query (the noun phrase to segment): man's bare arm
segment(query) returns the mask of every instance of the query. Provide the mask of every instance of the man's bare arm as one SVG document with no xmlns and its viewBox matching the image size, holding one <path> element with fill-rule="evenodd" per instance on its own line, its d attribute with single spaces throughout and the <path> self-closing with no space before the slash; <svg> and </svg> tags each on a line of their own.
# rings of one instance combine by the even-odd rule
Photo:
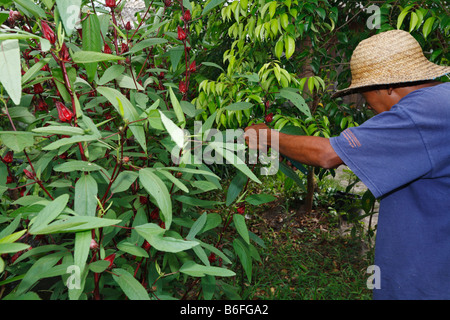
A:
<svg viewBox="0 0 450 320">
<path fill-rule="evenodd" d="M 245 129 L 245 136 L 248 144 L 251 149 L 262 149 L 270 147 L 277 149 L 279 153 L 291 159 L 307 165 L 317 166 L 328 169 L 335 168 L 344 163 L 331 146 L 329 139 L 320 137 L 291 135 L 285 134 L 271 129 L 263 124 L 258 124 Z M 275 144 L 278 140 L 278 146 Z M 254 144 L 257 140 L 257 145 Z"/>
</svg>

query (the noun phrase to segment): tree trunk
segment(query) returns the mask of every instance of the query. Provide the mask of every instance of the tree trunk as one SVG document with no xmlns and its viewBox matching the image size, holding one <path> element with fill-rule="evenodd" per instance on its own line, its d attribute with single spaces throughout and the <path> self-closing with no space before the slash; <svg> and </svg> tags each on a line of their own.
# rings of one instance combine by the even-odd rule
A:
<svg viewBox="0 0 450 320">
<path fill-rule="evenodd" d="M 309 169 L 307 175 L 307 192 L 305 202 L 305 211 L 307 214 L 311 213 L 313 206 L 314 192 L 315 188 L 315 184 L 314 167 L 309 167 Z"/>
</svg>

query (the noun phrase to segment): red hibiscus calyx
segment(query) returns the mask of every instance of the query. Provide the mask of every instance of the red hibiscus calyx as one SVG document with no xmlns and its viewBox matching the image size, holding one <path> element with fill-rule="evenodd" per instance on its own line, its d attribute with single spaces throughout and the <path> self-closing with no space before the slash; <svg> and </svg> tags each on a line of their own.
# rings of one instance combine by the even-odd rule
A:
<svg viewBox="0 0 450 320">
<path fill-rule="evenodd" d="M 265 118 L 265 122 L 267 123 L 271 123 L 273 120 L 273 113 L 270 113 L 266 115 Z"/>
<path fill-rule="evenodd" d="M 46 21 L 42 21 L 41 24 L 42 29 L 44 37 L 52 44 L 55 44 L 56 40 L 56 36 L 54 32 L 50 27 Z"/>
<path fill-rule="evenodd" d="M 186 10 L 183 15 L 182 20 L 186 22 L 189 22 L 191 19 L 191 15 L 190 10 Z"/>
<path fill-rule="evenodd" d="M 112 53 L 111 49 L 107 43 L 105 43 L 103 51 L 103 53 L 107 54 L 111 54 Z"/>
<path fill-rule="evenodd" d="M 55 102 L 55 103 L 58 113 L 59 119 L 63 122 L 68 122 L 72 119 L 73 115 L 73 113 L 62 103 L 58 101 Z"/>
<path fill-rule="evenodd" d="M 186 39 L 186 33 L 184 29 L 182 27 L 178 26 L 177 29 L 177 33 L 178 39 L 182 41 Z"/>
<path fill-rule="evenodd" d="M 59 53 L 59 58 L 64 62 L 70 62 L 71 60 L 71 58 L 67 47 L 64 42 Z"/>
<path fill-rule="evenodd" d="M 12 163 L 13 159 L 14 152 L 12 151 L 8 151 L 5 156 L 4 156 L 2 160 L 4 161 L 2 162 L 9 164 L 7 163 Z"/>
<path fill-rule="evenodd" d="M 187 86 L 185 82 L 184 81 L 180 81 L 179 85 L 179 89 L 182 94 L 183 92 L 183 94 L 187 92 Z"/>
<path fill-rule="evenodd" d="M 114 0 L 106 0 L 105 3 L 106 6 L 110 8 L 111 8 L 111 9 L 116 7 L 116 1 Z"/>
<path fill-rule="evenodd" d="M 117 253 L 114 253 L 104 258 L 104 260 L 110 262 L 109 266 L 108 267 L 108 268 L 112 268 L 111 267 L 113 264 L 116 254 Z"/>
</svg>

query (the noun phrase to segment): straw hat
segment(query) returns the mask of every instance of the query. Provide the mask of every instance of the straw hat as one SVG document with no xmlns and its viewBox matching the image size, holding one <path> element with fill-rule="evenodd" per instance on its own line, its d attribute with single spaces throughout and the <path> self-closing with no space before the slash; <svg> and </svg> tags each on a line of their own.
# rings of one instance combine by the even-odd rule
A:
<svg viewBox="0 0 450 320">
<path fill-rule="evenodd" d="M 442 66 L 433 63 L 427 60 L 423 53 L 422 48 L 415 38 L 406 31 L 398 30 L 390 30 L 373 36 L 360 42 L 354 51 L 351 58 L 350 64 L 352 76 L 352 81 L 350 87 L 338 91 L 333 94 L 333 98 L 351 93 L 365 87 L 372 86 L 394 84 L 432 80 L 436 79 L 446 74 L 450 73 L 450 67 Z"/>
</svg>

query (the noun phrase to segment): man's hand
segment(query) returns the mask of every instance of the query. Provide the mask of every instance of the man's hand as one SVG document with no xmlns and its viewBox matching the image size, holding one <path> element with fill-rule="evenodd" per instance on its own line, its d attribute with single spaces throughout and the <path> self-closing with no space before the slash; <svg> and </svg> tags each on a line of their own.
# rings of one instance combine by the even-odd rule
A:
<svg viewBox="0 0 450 320">
<path fill-rule="evenodd" d="M 274 132 L 266 124 L 262 123 L 260 124 L 256 124 L 248 127 L 244 129 L 245 132 L 244 137 L 246 142 L 250 149 L 257 150 L 262 150 L 267 151 L 271 146 L 272 135 Z"/>
</svg>

